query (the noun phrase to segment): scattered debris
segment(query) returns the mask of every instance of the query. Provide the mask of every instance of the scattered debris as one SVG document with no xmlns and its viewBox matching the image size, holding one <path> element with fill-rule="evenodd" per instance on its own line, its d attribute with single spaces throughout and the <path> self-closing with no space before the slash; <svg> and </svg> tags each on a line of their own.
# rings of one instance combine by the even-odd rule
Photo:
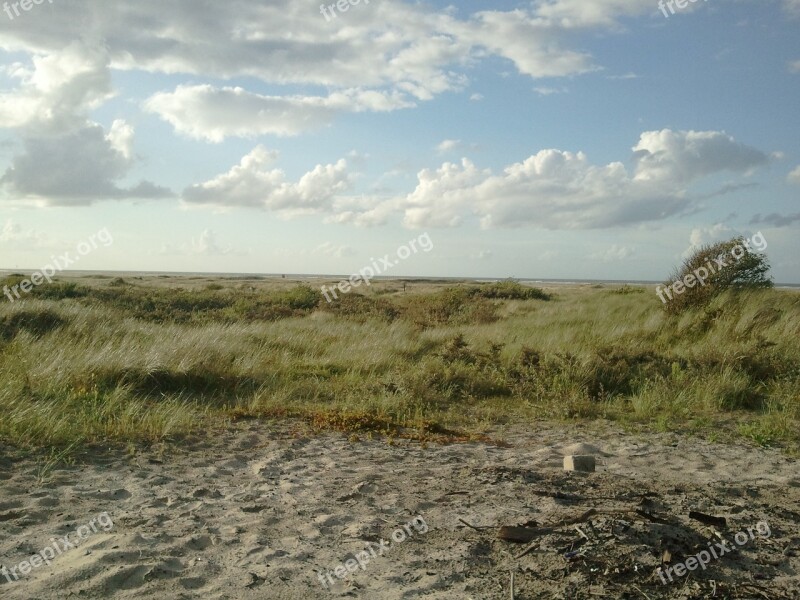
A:
<svg viewBox="0 0 800 600">
<path fill-rule="evenodd" d="M 720 528 L 727 528 L 727 520 L 723 517 L 718 517 L 710 515 L 695 511 L 689 511 L 689 518 L 693 519 L 708 525 Z"/>
</svg>

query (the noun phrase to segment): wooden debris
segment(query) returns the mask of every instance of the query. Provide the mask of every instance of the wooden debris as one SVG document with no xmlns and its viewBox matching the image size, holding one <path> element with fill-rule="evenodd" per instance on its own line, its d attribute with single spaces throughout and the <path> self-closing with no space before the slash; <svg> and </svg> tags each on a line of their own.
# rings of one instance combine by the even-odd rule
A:
<svg viewBox="0 0 800 600">
<path fill-rule="evenodd" d="M 521 558 L 525 556 L 534 550 L 538 547 L 538 540 L 528 545 L 523 551 L 514 557 L 515 560 L 519 560 Z"/>
<path fill-rule="evenodd" d="M 549 527 L 545 528 L 533 528 L 509 526 L 502 526 L 498 534 L 498 538 L 502 540 L 517 543 L 528 543 L 542 535 L 553 532 L 555 530 Z"/>
<path fill-rule="evenodd" d="M 565 519 L 557 523 L 547 527 L 537 527 L 537 528 L 513 526 L 502 526 L 498 534 L 498 538 L 506 541 L 518 543 L 526 543 L 531 541 L 542 535 L 550 533 L 561 527 L 573 525 L 584 522 L 592 516 L 596 515 L 598 511 L 592 508 L 577 517 Z"/>
<path fill-rule="evenodd" d="M 697 511 L 689 511 L 689 518 L 693 519 L 708 525 L 720 528 L 727 528 L 727 520 L 723 517 L 718 517 L 710 515 L 705 514 Z"/>
</svg>

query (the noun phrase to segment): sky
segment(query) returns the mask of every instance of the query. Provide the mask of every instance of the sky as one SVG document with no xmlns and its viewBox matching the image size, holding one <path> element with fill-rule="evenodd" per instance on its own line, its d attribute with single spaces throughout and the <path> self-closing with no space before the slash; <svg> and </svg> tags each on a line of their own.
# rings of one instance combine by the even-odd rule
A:
<svg viewBox="0 0 800 600">
<path fill-rule="evenodd" d="M 377 0 L 321 4 L 304 0 L 138 0 L 134 1 L 25 0 L 0 4 L 0 270 L 36 270 L 66 252 L 84 251 L 70 268 L 88 270 L 322 274 L 351 274 L 425 235 L 431 249 L 398 259 L 384 275 L 463 277 L 662 280 L 699 245 L 762 232 L 776 283 L 800 282 L 800 0 L 705 0 L 662 3 L 655 0 L 551 0 L 450 3 Z M 114 243 L 86 245 L 103 231 Z"/>
</svg>

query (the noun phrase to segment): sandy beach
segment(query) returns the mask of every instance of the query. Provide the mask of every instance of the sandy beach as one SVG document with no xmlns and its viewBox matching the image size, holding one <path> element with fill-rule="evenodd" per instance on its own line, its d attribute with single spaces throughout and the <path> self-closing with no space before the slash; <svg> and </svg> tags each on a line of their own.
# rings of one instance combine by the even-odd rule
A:
<svg viewBox="0 0 800 600">
<path fill-rule="evenodd" d="M 11 583 L 0 580 L 0 595 L 7 599 L 126 598 L 301 599 L 335 597 L 398 599 L 417 598 L 509 599 L 512 571 L 516 598 L 707 598 L 800 598 L 800 512 L 800 466 L 779 452 L 736 446 L 716 445 L 667 434 L 638 437 L 605 425 L 498 432 L 496 445 L 481 443 L 423 446 L 412 441 L 352 440 L 340 434 L 309 435 L 302 425 L 272 425 L 247 421 L 186 445 L 94 460 L 86 456 L 74 466 L 43 470 L 42 461 L 3 454 L 0 463 L 0 561 L 8 570 L 105 511 L 114 527 L 93 532 L 80 544 Z M 715 540 L 713 528 L 688 518 L 689 510 L 727 518 L 723 534 L 735 546 L 734 534 L 768 522 L 769 538 L 761 535 L 676 583 L 663 584 L 656 571 L 665 548 L 688 557 Z M 516 559 L 525 546 L 496 539 L 500 525 L 555 526 L 554 531 L 540 536 L 538 547 Z M 564 454 L 595 455 L 596 473 L 568 473 L 563 470 Z M 334 569 L 368 548 L 375 547 L 367 562 L 339 580 Z M 557 526 L 590 510 L 597 511 L 577 526 Z M 427 525 L 394 533 L 417 517 Z M 662 523 L 638 516 L 636 509 Z"/>
</svg>

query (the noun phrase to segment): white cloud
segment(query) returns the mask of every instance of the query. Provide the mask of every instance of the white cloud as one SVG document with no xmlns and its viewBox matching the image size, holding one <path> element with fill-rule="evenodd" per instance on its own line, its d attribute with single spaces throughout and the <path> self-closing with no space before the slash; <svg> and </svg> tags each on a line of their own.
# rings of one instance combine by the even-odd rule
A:
<svg viewBox="0 0 800 600">
<path fill-rule="evenodd" d="M 541 96 L 547 96 L 557 94 L 567 93 L 568 92 L 567 88 L 563 87 L 559 88 L 547 87 L 535 87 L 534 91 Z"/>
<path fill-rule="evenodd" d="M 388 199 L 376 196 L 365 196 L 339 196 L 334 199 L 332 205 L 332 214 L 325 218 L 326 223 L 351 224 L 359 227 L 370 227 L 384 224 L 400 210 L 402 199 Z"/>
<path fill-rule="evenodd" d="M 343 258 L 353 256 L 357 253 L 355 251 L 352 247 L 345 245 L 335 245 L 329 242 L 325 242 L 316 248 L 315 251 L 324 255 L 336 258 Z"/>
<path fill-rule="evenodd" d="M 23 246 L 27 248 L 45 248 L 54 247 L 52 238 L 43 233 L 31 229 L 25 230 L 17 223 L 8 218 L 0 230 L 0 243 L 12 244 L 16 247 Z"/>
<path fill-rule="evenodd" d="M 692 230 L 689 240 L 689 247 L 683 252 L 682 257 L 686 258 L 691 255 L 694 251 L 704 245 L 723 241 L 733 237 L 733 232 L 731 228 L 722 223 L 718 223 L 708 228 L 696 228 Z"/>
<path fill-rule="evenodd" d="M 255 3 L 250 0 L 230 0 L 223 4 L 209 0 L 173 0 L 167 7 L 162 0 L 140 0 L 135 3 L 54 3 L 34 19 L 20 19 L 3 28 L 2 48 L 9 52 L 28 52 L 48 61 L 63 62 L 64 49 L 77 39 L 94 40 L 94 46 L 102 49 L 103 65 L 115 70 L 213 77 L 219 79 L 252 78 L 278 86 L 301 85 L 325 86 L 330 89 L 361 89 L 384 90 L 389 97 L 400 91 L 422 101 L 448 91 L 462 90 L 468 81 L 462 69 L 493 55 L 512 61 L 519 72 L 536 77 L 558 77 L 574 75 L 594 69 L 590 55 L 569 48 L 564 24 L 531 10 L 483 11 L 458 19 L 453 11 L 438 11 L 421 4 L 406 2 L 377 3 L 329 23 L 301 3 Z M 72 92 L 98 91 L 83 100 L 103 97 L 107 89 L 97 83 L 74 86 Z"/>
<path fill-rule="evenodd" d="M 6 75 L 20 83 L 16 89 L 0 93 L 0 121 L 4 127 L 20 128 L 27 127 L 38 132 L 62 132 L 68 128 L 82 125 L 85 112 L 97 107 L 113 96 L 110 73 L 108 67 L 109 57 L 104 47 L 93 47 L 73 41 L 60 52 L 42 55 L 33 55 L 31 67 L 16 62 L 4 69 Z"/>
<path fill-rule="evenodd" d="M 635 249 L 629 247 L 613 244 L 612 246 L 604 250 L 593 253 L 589 256 L 589 258 L 607 263 L 621 261 L 626 259 L 633 255 Z"/>
<path fill-rule="evenodd" d="M 553 77 L 561 77 L 586 73 L 597 69 L 588 53 L 568 49 L 562 46 L 563 23 L 556 22 L 541 18 L 536 14 L 518 9 L 506 12 L 500 11 L 486 11 L 476 13 L 469 24 L 453 24 L 455 28 L 471 46 L 481 46 L 493 54 L 506 58 L 512 61 L 520 73 L 536 78 Z"/>
<path fill-rule="evenodd" d="M 788 174 L 787 178 L 788 182 L 793 184 L 800 185 L 800 165 Z"/>
<path fill-rule="evenodd" d="M 295 182 L 287 181 L 284 172 L 279 169 L 268 169 L 269 165 L 277 158 L 277 153 L 259 145 L 228 171 L 204 183 L 191 186 L 184 190 L 182 200 L 189 204 L 225 207 L 234 206 L 260 208 L 277 212 L 286 217 L 332 210 L 334 197 L 350 188 L 351 184 L 346 161 L 342 158 L 336 164 L 318 165 Z"/>
<path fill-rule="evenodd" d="M 209 85 L 181 85 L 173 92 L 157 93 L 145 102 L 145 109 L 158 115 L 175 127 L 178 132 L 194 138 L 220 143 L 228 136 L 249 137 L 264 135 L 290 136 L 330 124 L 336 115 L 345 112 L 384 112 L 415 106 L 400 93 L 389 94 L 375 91 L 349 90 L 334 93 L 326 97 L 281 96 L 266 96 L 250 93 L 241 88 L 216 88 Z"/>
<path fill-rule="evenodd" d="M 211 229 L 205 229 L 198 240 L 192 238 L 191 245 L 193 254 L 208 256 L 223 256 L 233 253 L 232 247 L 220 247 L 216 239 L 216 234 Z"/>
<path fill-rule="evenodd" d="M 556 23 L 565 28 L 594 27 L 602 26 L 607 27 L 616 25 L 618 19 L 628 16 L 636 16 L 653 12 L 654 7 L 651 3 L 640 0 L 594 0 L 590 3 L 583 0 L 551 0 L 539 3 L 536 15 L 552 23 Z"/>
<path fill-rule="evenodd" d="M 688 183 L 701 177 L 723 171 L 732 171 L 746 174 L 755 168 L 766 164 L 770 158 L 762 152 L 736 142 L 734 138 L 722 132 L 712 131 L 674 131 L 666 129 L 642 133 L 639 143 L 633 149 L 637 164 L 635 179 L 641 181 L 654 181 Z"/>
<path fill-rule="evenodd" d="M 466 158 L 460 164 L 446 163 L 436 170 L 425 169 L 419 173 L 417 188 L 404 199 L 405 224 L 412 228 L 457 226 L 470 216 L 480 218 L 483 227 L 513 227 L 531 225 L 552 229 L 589 229 L 660 220 L 679 213 L 692 203 L 686 190 L 693 182 L 705 176 L 724 171 L 747 173 L 768 160 L 763 153 L 738 143 L 731 137 L 719 132 L 676 132 L 665 130 L 642 133 L 634 150 L 634 176 L 630 175 L 621 161 L 602 165 L 592 165 L 585 154 L 554 150 L 543 150 L 521 162 L 507 166 L 499 176 L 478 168 Z"/>
<path fill-rule="evenodd" d="M 796 61 L 791 61 L 788 66 L 789 67 L 789 71 L 793 73 L 800 73 L 800 60 L 794 60 Z"/>
<path fill-rule="evenodd" d="M 437 152 L 441 154 L 447 153 L 459 148 L 461 144 L 461 140 L 446 139 L 436 146 Z"/>
<path fill-rule="evenodd" d="M 479 93 L 473 93 L 470 97 L 470 101 L 477 102 L 478 102 L 484 99 L 483 95 Z"/>
<path fill-rule="evenodd" d="M 83 127 L 64 134 L 30 137 L 24 139 L 24 153 L 13 157 L 11 165 L 0 179 L 0 185 L 6 200 L 32 201 L 39 204 L 67 206 L 89 205 L 97 201 L 128 199 L 146 199 L 172 197 L 172 192 L 144 180 L 134 187 L 122 188 L 118 184 L 127 174 L 133 165 L 129 146 L 134 130 L 123 121 L 115 121 L 109 134 L 97 123 L 85 123 Z"/>
</svg>

